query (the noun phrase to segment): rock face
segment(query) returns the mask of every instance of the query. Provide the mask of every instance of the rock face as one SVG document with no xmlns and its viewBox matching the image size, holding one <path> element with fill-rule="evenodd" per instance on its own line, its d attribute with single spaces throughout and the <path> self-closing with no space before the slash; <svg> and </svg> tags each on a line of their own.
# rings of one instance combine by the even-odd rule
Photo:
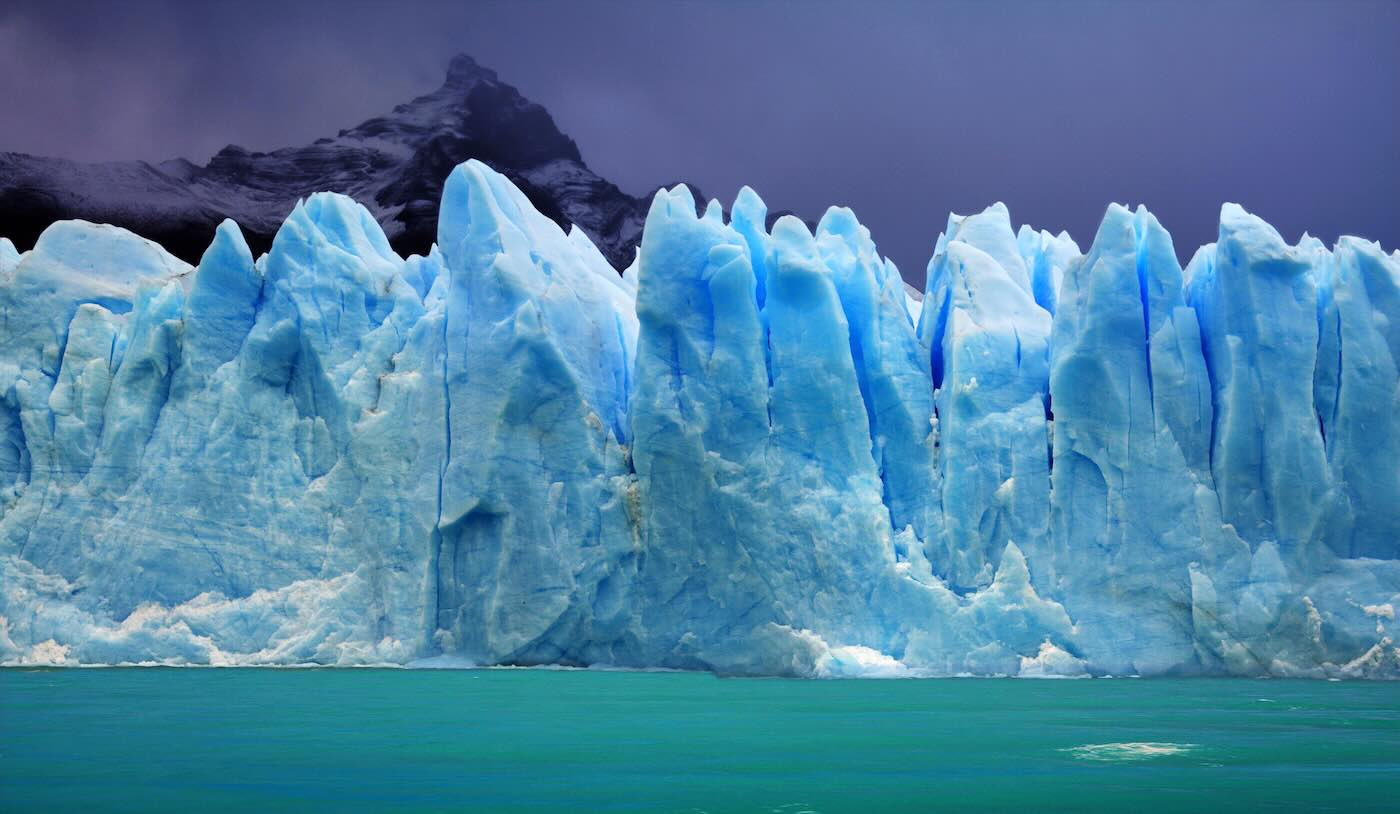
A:
<svg viewBox="0 0 1400 814">
<path fill-rule="evenodd" d="M 558 130 L 549 113 L 466 55 L 453 58 L 444 83 L 438 90 L 395 108 L 393 112 L 309 145 L 259 153 L 228 145 L 202 167 L 180 159 L 154 165 L 140 161 L 91 164 L 0 151 L 0 233 L 26 249 L 52 221 L 80 219 L 120 226 L 156 241 L 187 262 L 197 262 L 223 218 L 237 220 L 254 252 L 267 252 L 278 229 L 299 200 L 320 191 L 338 191 L 366 205 L 398 254 L 426 253 L 436 238 L 436 221 L 444 180 L 455 165 L 474 157 L 508 177 L 541 212 L 563 227 L 579 225 L 617 269 L 632 262 L 648 200 L 631 197 L 589 170 L 572 140 Z"/>
<path fill-rule="evenodd" d="M 760 198 L 745 188 L 728 212 L 678 186 L 652 199 L 637 261 L 620 276 L 580 228 L 565 232 L 504 175 L 471 160 L 446 175 L 434 244 L 422 255 L 400 258 L 371 209 L 326 192 L 296 204 L 260 258 L 231 221 L 219 225 L 196 267 L 123 229 L 68 220 L 51 225 L 27 253 L 0 239 L 0 663 L 446 663 L 608 665 L 808 676 L 1206 674 L 1400 678 L 1400 654 L 1389 631 L 1400 596 L 1399 490 L 1400 256 L 1350 237 L 1329 251 L 1311 238 L 1289 247 L 1269 225 L 1227 204 L 1218 238 L 1182 270 L 1167 232 L 1146 210 L 1110 206 L 1087 255 L 1067 236 L 1014 228 L 1005 206 L 950 219 L 916 298 L 849 209 L 831 208 L 813 230 L 792 216 L 772 223 Z"/>
</svg>

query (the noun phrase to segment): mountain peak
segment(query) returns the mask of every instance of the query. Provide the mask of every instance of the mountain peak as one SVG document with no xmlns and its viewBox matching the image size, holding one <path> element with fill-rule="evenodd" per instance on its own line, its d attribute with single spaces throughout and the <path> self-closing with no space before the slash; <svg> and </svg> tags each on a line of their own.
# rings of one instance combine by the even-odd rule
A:
<svg viewBox="0 0 1400 814">
<path fill-rule="evenodd" d="M 497 80 L 497 74 L 493 71 L 480 65 L 473 57 L 464 53 L 458 53 L 449 61 L 445 84 L 450 86 L 467 84 L 481 80 Z"/>
<path fill-rule="evenodd" d="M 197 263 L 225 217 L 238 221 L 254 253 L 266 251 L 283 220 L 300 199 L 318 191 L 333 191 L 348 195 L 368 207 L 398 252 L 425 254 L 432 248 L 444 178 L 460 163 L 475 157 L 510 179 L 540 211 L 563 226 L 578 225 L 619 269 L 632 261 L 648 202 L 628 195 L 586 167 L 576 144 L 557 127 L 548 112 L 467 54 L 458 54 L 448 62 L 445 80 L 439 88 L 394 107 L 392 111 L 308 144 L 260 152 L 229 144 L 201 167 L 188 162 L 151 165 L 140 162 L 92 165 L 14 154 L 0 156 L 0 230 L 23 250 L 54 220 L 77 218 L 123 226 L 161 243 L 179 257 Z"/>
</svg>

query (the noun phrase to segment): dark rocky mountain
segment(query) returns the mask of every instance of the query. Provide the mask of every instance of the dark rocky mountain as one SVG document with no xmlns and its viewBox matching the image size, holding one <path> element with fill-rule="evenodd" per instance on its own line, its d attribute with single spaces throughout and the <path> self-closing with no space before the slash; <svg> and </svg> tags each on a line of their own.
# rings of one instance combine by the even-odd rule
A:
<svg viewBox="0 0 1400 814">
<path fill-rule="evenodd" d="M 181 159 L 154 164 L 141 161 L 89 163 L 0 151 L 0 232 L 24 251 L 55 220 L 76 218 L 119 225 L 156 241 L 188 262 L 197 262 L 221 219 L 232 218 L 240 224 L 256 253 L 267 250 L 279 225 L 300 198 L 324 189 L 347 194 L 370 208 L 400 254 L 426 253 L 435 238 L 439 199 L 446 176 L 455 165 L 472 157 L 482 160 L 517 183 L 538 209 L 561 224 L 580 225 L 618 269 L 631 263 L 650 199 L 630 196 L 589 169 L 574 142 L 559 130 L 548 112 L 465 54 L 452 59 L 445 82 L 436 91 L 396 107 L 392 112 L 306 146 L 255 153 L 230 144 L 203 166 Z"/>
</svg>

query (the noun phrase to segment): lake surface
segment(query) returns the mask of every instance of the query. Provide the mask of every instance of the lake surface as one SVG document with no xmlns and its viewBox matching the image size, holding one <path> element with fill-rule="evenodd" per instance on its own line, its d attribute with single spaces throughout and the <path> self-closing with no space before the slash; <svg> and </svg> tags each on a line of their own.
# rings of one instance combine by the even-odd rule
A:
<svg viewBox="0 0 1400 814">
<path fill-rule="evenodd" d="M 457 811 L 894 812 L 951 811 L 1400 811 L 1400 684 L 1237 680 L 959 680 L 821 681 L 720 679 L 700 674 L 522 670 L 287 670 L 169 669 L 0 670 L 0 811 Z"/>
</svg>

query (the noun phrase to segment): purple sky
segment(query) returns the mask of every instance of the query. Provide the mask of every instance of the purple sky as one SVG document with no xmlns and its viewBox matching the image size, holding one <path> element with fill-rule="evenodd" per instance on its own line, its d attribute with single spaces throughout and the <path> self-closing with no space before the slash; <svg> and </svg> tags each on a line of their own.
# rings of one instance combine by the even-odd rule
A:
<svg viewBox="0 0 1400 814">
<path fill-rule="evenodd" d="M 1400 246 L 1400 2 L 1021 2 L 927 3 L 547 2 L 476 3 L 266 2 L 10 2 L 0 10 L 0 149 L 91 160 L 188 158 L 201 162 L 227 142 L 258 150 L 302 144 L 382 112 L 437 85 L 452 53 L 466 51 L 549 109 L 595 170 L 634 194 L 676 179 L 694 180 L 707 194 L 728 198 L 748 182 L 775 208 L 793 208 L 814 219 L 831 203 L 851 205 L 910 280 L 922 281 L 924 264 L 949 211 L 968 212 L 1003 199 L 1017 222 L 1071 232 L 1086 250 L 1107 202 L 1146 203 L 1174 234 L 1181 257 L 1213 238 L 1221 201 L 1236 201 L 1273 222 L 1290 241 L 1307 229 L 1329 241 L 1346 232 Z"/>
</svg>

